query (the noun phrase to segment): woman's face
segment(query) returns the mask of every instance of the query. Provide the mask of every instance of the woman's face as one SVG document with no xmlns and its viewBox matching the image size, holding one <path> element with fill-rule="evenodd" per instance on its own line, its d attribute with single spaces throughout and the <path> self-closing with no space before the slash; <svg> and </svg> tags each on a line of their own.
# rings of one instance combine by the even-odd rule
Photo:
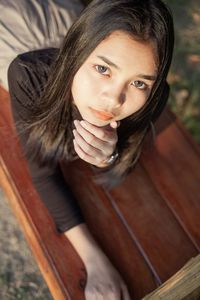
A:
<svg viewBox="0 0 200 300">
<path fill-rule="evenodd" d="M 122 31 L 115 31 L 99 44 L 96 48 L 90 55 L 77 72 L 74 77 L 71 90 L 74 104 L 76 105 L 83 119 L 97 126 L 104 126 L 108 124 L 112 121 L 116 121 L 121 120 L 131 115 L 140 109 L 144 105 L 147 100 L 157 76 L 157 68 L 156 59 L 157 55 L 153 43 L 136 41 L 129 35 Z"/>
</svg>

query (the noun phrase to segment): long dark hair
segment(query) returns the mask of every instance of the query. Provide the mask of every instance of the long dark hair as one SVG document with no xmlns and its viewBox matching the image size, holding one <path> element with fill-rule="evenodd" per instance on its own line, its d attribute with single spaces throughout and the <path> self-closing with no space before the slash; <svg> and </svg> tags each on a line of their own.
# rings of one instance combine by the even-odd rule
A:
<svg viewBox="0 0 200 300">
<path fill-rule="evenodd" d="M 110 167 L 101 170 L 101 183 L 105 182 L 109 186 L 113 186 L 118 182 L 133 168 L 140 154 L 142 143 L 151 123 L 159 116 L 165 106 L 169 93 L 169 89 L 166 79 L 171 62 L 174 42 L 174 33 L 172 16 L 169 10 L 163 2 L 159 0 L 93 0 L 86 8 L 77 20 L 71 27 L 66 36 L 55 60 L 50 69 L 47 82 L 43 88 L 40 99 L 35 106 L 34 111 L 31 111 L 26 118 L 25 126 L 30 132 L 27 144 L 27 153 L 42 164 L 46 163 L 53 164 L 60 162 L 67 159 L 71 160 L 76 157 L 73 147 L 72 138 L 73 140 L 72 130 L 74 117 L 80 119 L 80 114 L 72 104 L 71 87 L 74 76 L 83 63 L 100 42 L 113 32 L 117 30 L 121 30 L 128 33 L 136 39 L 142 41 L 154 41 L 157 50 L 158 62 L 158 76 L 150 95 L 146 103 L 141 109 L 122 121 L 118 130 L 118 141 L 117 145 L 119 156 L 115 163 Z"/>
</svg>

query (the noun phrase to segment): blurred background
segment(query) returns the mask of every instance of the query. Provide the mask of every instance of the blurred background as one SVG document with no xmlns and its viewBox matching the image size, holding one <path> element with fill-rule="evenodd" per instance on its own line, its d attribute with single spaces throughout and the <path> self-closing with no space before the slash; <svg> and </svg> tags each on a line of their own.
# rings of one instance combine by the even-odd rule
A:
<svg viewBox="0 0 200 300">
<path fill-rule="evenodd" d="M 175 43 L 174 56 L 170 74 L 169 77 L 169 81 L 171 85 L 171 93 L 169 103 L 171 108 L 186 126 L 199 145 L 200 143 L 200 86 L 199 82 L 200 78 L 200 6 L 198 0 L 193 0 L 189 1 L 185 0 L 166 0 L 165 2 L 168 4 L 172 11 L 174 17 L 175 33 Z"/>
<path fill-rule="evenodd" d="M 200 83 L 199 85 L 200 73 L 200 9 L 199 0 L 165 0 L 171 9 L 174 17 L 175 31 L 176 37 L 173 62 L 168 79 L 171 85 L 171 92 L 169 102 L 170 107 L 186 126 L 199 145 L 200 143 Z M 0 188 L 0 299 L 5 300 L 50 300 L 52 298 L 23 236 L 9 206 L 3 193 Z"/>
</svg>

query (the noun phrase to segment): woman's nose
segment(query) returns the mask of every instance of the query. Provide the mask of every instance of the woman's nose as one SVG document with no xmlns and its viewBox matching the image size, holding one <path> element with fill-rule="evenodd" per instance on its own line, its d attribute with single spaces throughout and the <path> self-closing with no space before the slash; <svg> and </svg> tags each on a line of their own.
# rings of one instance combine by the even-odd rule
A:
<svg viewBox="0 0 200 300">
<path fill-rule="evenodd" d="M 110 89 L 105 92 L 105 96 L 106 100 L 108 106 L 113 109 L 118 108 L 120 108 L 122 106 L 126 99 L 126 97 L 124 89 L 120 87 L 117 87 L 113 85 Z"/>
</svg>

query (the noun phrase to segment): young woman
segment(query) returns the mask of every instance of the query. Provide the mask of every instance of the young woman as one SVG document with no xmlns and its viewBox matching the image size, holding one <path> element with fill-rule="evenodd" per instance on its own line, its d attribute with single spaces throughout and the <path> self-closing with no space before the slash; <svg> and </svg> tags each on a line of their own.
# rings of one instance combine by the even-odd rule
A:
<svg viewBox="0 0 200 300">
<path fill-rule="evenodd" d="M 85 289 L 85 296 L 87 300 L 100 299 L 112 300 L 117 299 L 131 299 L 127 288 L 120 275 L 96 243 L 89 231 L 79 208 L 63 178 L 59 163 L 65 160 L 82 159 L 93 166 L 101 175 L 99 182 L 111 187 L 118 183 L 131 169 L 137 161 L 145 135 L 165 106 L 169 90 L 166 80 L 172 57 L 174 39 L 172 18 L 170 12 L 160 0 L 94 0 L 82 13 L 78 19 L 71 27 L 60 49 L 47 49 L 30 52 L 18 56 L 10 65 L 8 75 L 9 84 L 13 114 L 17 130 L 29 164 L 30 171 L 35 187 L 48 208 L 54 219 L 58 230 L 66 235 L 84 262 L 87 272 L 87 283 Z"/>
</svg>

